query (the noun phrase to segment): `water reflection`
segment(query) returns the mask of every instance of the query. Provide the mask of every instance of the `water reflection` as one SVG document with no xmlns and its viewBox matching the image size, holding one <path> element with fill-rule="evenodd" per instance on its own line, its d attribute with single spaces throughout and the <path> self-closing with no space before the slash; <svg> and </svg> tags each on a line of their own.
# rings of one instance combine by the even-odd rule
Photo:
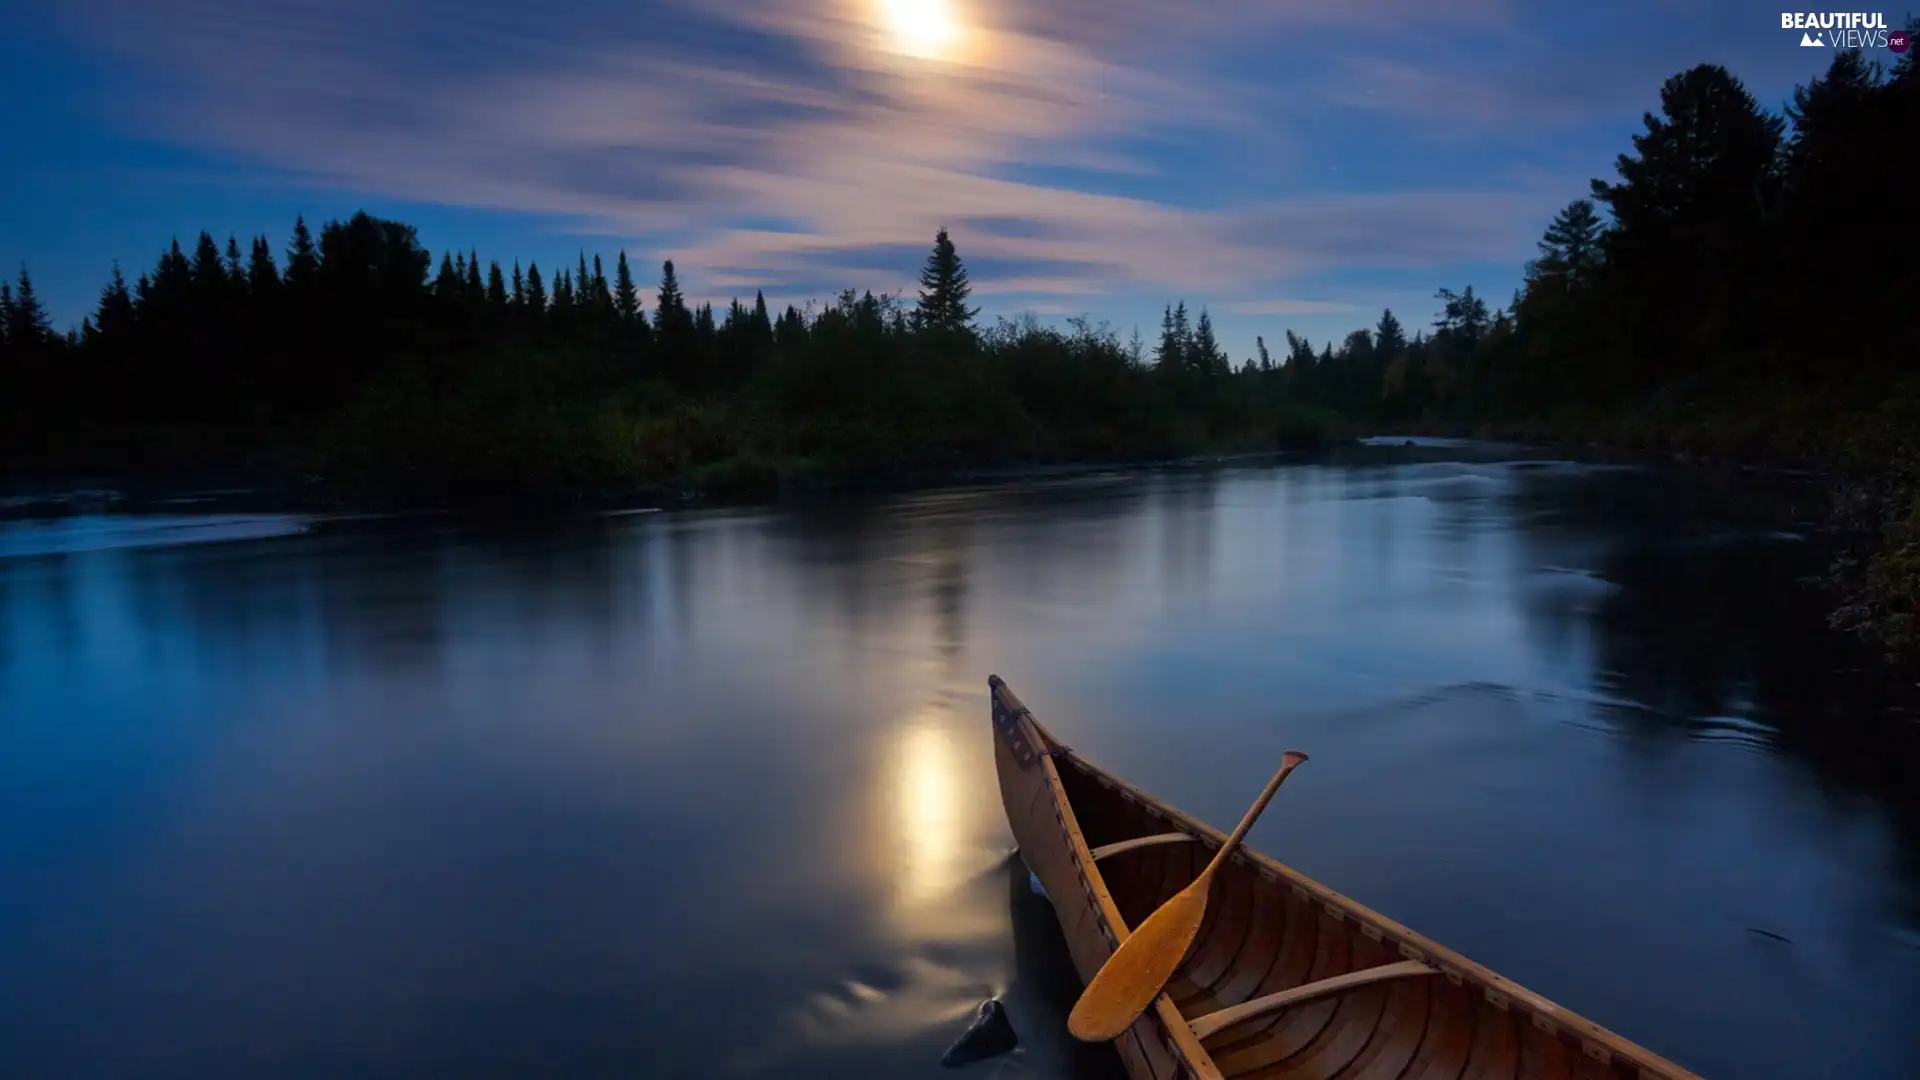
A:
<svg viewBox="0 0 1920 1080">
<path fill-rule="evenodd" d="M 76 525 L 93 549 L 0 561 L 0 1001 L 0 1075 L 313 1076 L 633 1075 L 936 1076 L 939 1053 L 981 996 L 1003 993 L 1028 1049 L 1004 1066 L 1009 1075 L 1111 1076 L 1112 1057 L 1055 1037 L 1074 988 L 1046 913 L 1013 863 L 985 738 L 984 674 L 999 671 L 1073 744 L 1188 809 L 1230 823 L 1290 744 L 1314 752 L 1254 840 L 1340 888 L 1713 1076 L 1795 1080 L 1827 1067 L 1864 1080 L 1920 1076 L 1908 1005 L 1920 995 L 1920 748 L 1848 643 L 1818 629 L 1818 598 L 1792 584 L 1824 558 L 1793 526 L 1806 493 L 1742 480 L 1504 460 L 1465 447 L 1280 468 L 1190 470 L 820 502 L 773 512 L 655 515 L 544 529 L 324 521 L 276 538 L 172 546 L 98 515 Z"/>
<path fill-rule="evenodd" d="M 896 781 L 889 802 L 898 852 L 895 870 L 899 874 L 898 903 L 910 909 L 946 895 L 955 887 L 961 872 L 961 839 L 965 834 L 961 811 L 963 782 L 947 731 L 937 724 L 922 720 L 904 723 L 892 743 L 897 758 L 891 769 Z"/>
</svg>

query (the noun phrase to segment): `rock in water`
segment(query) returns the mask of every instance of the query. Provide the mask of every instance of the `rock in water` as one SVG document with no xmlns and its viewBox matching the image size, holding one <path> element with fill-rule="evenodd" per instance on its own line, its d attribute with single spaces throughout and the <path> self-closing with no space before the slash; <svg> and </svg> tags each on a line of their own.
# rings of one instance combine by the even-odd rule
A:
<svg viewBox="0 0 1920 1080">
<path fill-rule="evenodd" d="M 967 1030 L 943 1055 L 940 1063 L 945 1067 L 956 1068 L 1012 1051 L 1018 1044 L 1018 1038 L 1012 1027 L 1002 1003 L 996 999 L 987 999 L 980 1007 L 976 1017 Z"/>
</svg>

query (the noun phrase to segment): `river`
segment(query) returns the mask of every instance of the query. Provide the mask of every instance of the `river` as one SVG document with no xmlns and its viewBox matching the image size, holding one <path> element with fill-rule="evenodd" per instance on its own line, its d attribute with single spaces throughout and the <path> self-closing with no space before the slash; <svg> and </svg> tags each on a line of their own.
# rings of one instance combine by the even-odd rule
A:
<svg viewBox="0 0 1920 1080">
<path fill-rule="evenodd" d="M 1826 559 L 1807 527 L 1820 493 L 1786 483 L 1536 460 L 1499 447 L 1445 444 L 1356 450 L 1322 463 L 1122 472 L 900 495 L 823 498 L 781 509 L 618 515 L 560 525 L 321 519 L 258 513 L 79 514 L 0 521 L 0 1070 L 10 1080 L 85 1078 L 928 1077 L 981 998 L 1003 995 L 1023 1049 L 973 1071 L 1005 1077 L 1114 1077 L 1113 1057 L 1062 1035 L 1075 987 L 1053 926 L 1016 864 L 992 772 L 985 679 L 998 672 L 1052 729 L 1096 761 L 1220 826 L 1235 822 L 1287 747 L 1310 752 L 1249 841 L 1341 891 L 1714 1080 L 1909 1080 L 1920 1075 L 1920 769 L 1913 722 L 1868 691 L 1852 646 L 1821 628 L 1819 600 L 1795 583 Z"/>
</svg>

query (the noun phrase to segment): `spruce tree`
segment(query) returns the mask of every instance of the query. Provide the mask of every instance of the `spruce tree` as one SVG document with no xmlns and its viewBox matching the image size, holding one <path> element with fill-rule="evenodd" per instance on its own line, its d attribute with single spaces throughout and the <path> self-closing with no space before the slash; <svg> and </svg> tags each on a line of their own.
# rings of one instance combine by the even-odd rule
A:
<svg viewBox="0 0 1920 1080">
<path fill-rule="evenodd" d="M 1170 376 L 1177 375 L 1185 365 L 1185 349 L 1176 323 L 1173 307 L 1164 308 L 1160 340 L 1155 350 L 1154 357 L 1156 369 Z"/>
<path fill-rule="evenodd" d="M 508 308 L 508 297 L 502 268 L 497 261 L 492 261 L 489 267 L 486 294 L 487 306 L 495 313 L 504 313 Z"/>
<path fill-rule="evenodd" d="M 222 263 L 220 250 L 209 233 L 203 230 L 200 234 L 192 264 L 191 271 L 194 286 L 204 294 L 218 291 L 227 284 L 226 270 Z"/>
<path fill-rule="evenodd" d="M 612 322 L 617 314 L 607 278 L 604 273 L 603 264 L 600 256 L 596 254 L 593 258 L 592 275 L 592 305 L 596 319 L 605 322 Z"/>
<path fill-rule="evenodd" d="M 1199 317 L 1194 339 L 1193 352 L 1188 361 L 1195 372 L 1205 377 L 1211 377 L 1225 372 L 1228 360 L 1218 345 L 1208 310 L 1203 307 Z"/>
<path fill-rule="evenodd" d="M 44 346 L 52 337 L 51 323 L 44 309 L 38 300 L 27 268 L 23 265 L 18 276 L 18 286 L 12 300 L 7 322 L 7 338 L 10 348 L 16 351 L 29 351 Z"/>
<path fill-rule="evenodd" d="M 1374 344 L 1376 354 L 1385 359 L 1391 359 L 1406 350 L 1408 343 L 1401 324 L 1389 309 L 1384 309 L 1375 331 Z"/>
<path fill-rule="evenodd" d="M 613 302 L 616 313 L 621 324 L 630 329 L 643 317 L 637 291 L 625 252 L 622 248 L 617 258 Z"/>
<path fill-rule="evenodd" d="M 115 263 L 110 282 L 102 291 L 95 321 L 95 328 L 102 338 L 116 342 L 123 340 L 133 331 L 135 316 L 133 300 L 119 266 Z"/>
<path fill-rule="evenodd" d="M 977 309 L 968 307 L 966 302 L 971 292 L 968 274 L 946 229 L 942 228 L 937 231 L 934 247 L 919 278 L 920 290 L 915 322 L 923 330 L 942 335 L 970 334 Z"/>
<path fill-rule="evenodd" d="M 225 252 L 225 264 L 227 276 L 230 282 L 237 284 L 244 284 L 247 280 L 245 275 L 240 253 L 235 236 L 230 233 Z"/>
<path fill-rule="evenodd" d="M 526 285 L 525 308 L 531 317 L 537 321 L 545 316 L 548 306 L 548 299 L 537 263 L 531 261 L 527 272 Z"/>
<path fill-rule="evenodd" d="M 562 270 L 554 283 L 552 293 L 551 313 L 555 323 L 563 329 L 570 326 L 574 314 L 575 302 L 575 292 L 570 271 Z"/>
<path fill-rule="evenodd" d="M 467 302 L 471 305 L 479 305 L 484 302 L 486 296 L 476 251 L 470 250 L 466 264 L 464 276 L 464 291 Z"/>
<path fill-rule="evenodd" d="M 303 216 L 297 216 L 292 242 L 287 253 L 287 266 L 283 281 L 294 290 L 305 290 L 313 284 L 317 277 L 319 266 L 318 253 Z"/>
<path fill-rule="evenodd" d="M 252 242 L 250 257 L 246 273 L 251 292 L 257 297 L 264 297 L 274 292 L 280 283 L 280 279 L 269 243 L 265 236 L 257 236 Z"/>
<path fill-rule="evenodd" d="M 523 310 L 526 304 L 526 282 L 520 265 L 516 257 L 513 265 L 512 280 L 511 305 L 516 311 Z"/>
<path fill-rule="evenodd" d="M 438 273 L 432 285 L 432 293 L 443 303 L 452 303 L 458 300 L 462 289 L 462 276 L 459 269 L 455 264 L 450 253 L 444 252 Z"/>
<path fill-rule="evenodd" d="M 672 333 L 689 324 L 690 320 L 680 288 L 672 261 L 667 259 L 663 264 L 662 278 L 659 288 L 655 316 L 657 329 L 664 333 Z"/>
<path fill-rule="evenodd" d="M 4 353 L 9 346 L 10 340 L 10 331 L 14 317 L 14 299 L 10 283 L 0 281 L 0 353 Z"/>
<path fill-rule="evenodd" d="M 755 349 L 765 349 L 773 343 L 773 329 L 763 292 L 757 290 L 755 304 L 751 318 L 750 335 Z"/>
</svg>

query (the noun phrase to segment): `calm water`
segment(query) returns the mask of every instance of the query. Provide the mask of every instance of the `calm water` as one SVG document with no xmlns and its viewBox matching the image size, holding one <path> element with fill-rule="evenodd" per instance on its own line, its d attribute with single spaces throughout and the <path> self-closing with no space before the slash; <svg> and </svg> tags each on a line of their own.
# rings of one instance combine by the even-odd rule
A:
<svg viewBox="0 0 1920 1080">
<path fill-rule="evenodd" d="M 1794 495 L 1682 476 L 1549 463 L 1409 460 L 1402 455 L 1337 464 L 1108 476 L 759 512 L 637 515 L 551 529 L 186 515 L 0 522 L 0 1077 L 19 1078 L 927 1077 L 980 998 L 1003 994 L 1026 1048 L 975 1072 L 1013 1077 L 1114 1076 L 1112 1058 L 1059 1037 L 1074 990 L 1054 928 L 1014 867 L 989 753 L 984 679 L 1000 672 L 1050 726 L 1090 757 L 1220 825 L 1235 820 L 1288 746 L 1313 754 L 1252 835 L 1256 846 L 1716 1080 L 1913 1080 L 1920 1072 L 1920 767 L 1912 723 L 1876 708 L 1793 581 L 1823 558 L 1795 528 Z"/>
</svg>

